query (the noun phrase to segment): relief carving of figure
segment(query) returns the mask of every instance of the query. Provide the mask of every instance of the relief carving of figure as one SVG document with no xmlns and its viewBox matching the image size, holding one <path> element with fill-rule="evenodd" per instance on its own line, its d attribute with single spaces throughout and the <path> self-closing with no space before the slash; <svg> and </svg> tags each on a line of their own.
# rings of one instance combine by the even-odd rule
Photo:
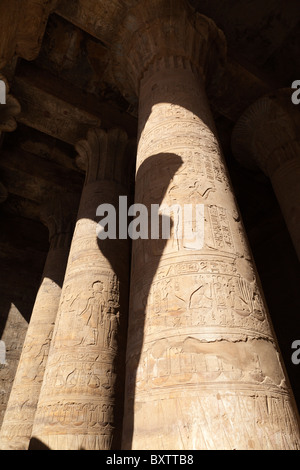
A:
<svg viewBox="0 0 300 470">
<path fill-rule="evenodd" d="M 231 280 L 229 293 L 229 297 L 231 301 L 231 306 L 239 315 L 244 316 L 249 316 L 251 313 L 251 308 L 249 305 L 249 289 L 247 281 L 233 277 Z"/>
<path fill-rule="evenodd" d="M 106 311 L 104 321 L 104 344 L 107 348 L 117 350 L 117 338 L 119 323 L 119 310 L 115 306 L 113 300 L 108 302 L 109 305 Z"/>
<path fill-rule="evenodd" d="M 210 282 L 206 282 L 204 281 L 191 295 L 190 297 L 189 308 L 193 309 L 198 308 L 211 308 L 212 306 L 213 297 L 212 292 L 212 287 Z"/>
<path fill-rule="evenodd" d="M 86 306 L 82 312 L 78 316 L 83 319 L 84 323 L 83 330 L 83 336 L 81 340 L 80 345 L 96 345 L 98 341 L 98 327 L 99 323 L 103 324 L 104 301 L 103 292 L 103 283 L 100 281 L 95 281 L 92 286 L 93 294 L 88 300 Z"/>
</svg>

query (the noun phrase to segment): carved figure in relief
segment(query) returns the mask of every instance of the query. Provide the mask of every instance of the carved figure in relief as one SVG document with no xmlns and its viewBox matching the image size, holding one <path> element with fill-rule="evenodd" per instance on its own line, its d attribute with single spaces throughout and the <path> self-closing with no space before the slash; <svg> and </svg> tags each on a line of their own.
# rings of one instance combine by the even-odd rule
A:
<svg viewBox="0 0 300 470">
<path fill-rule="evenodd" d="M 64 323 L 66 320 L 63 313 L 67 312 L 71 313 L 67 316 L 68 321 L 67 323 L 64 328 L 71 330 L 74 325 L 74 318 L 72 314 L 77 311 L 80 294 L 78 293 L 74 293 L 74 291 L 68 283 L 62 293 L 61 300 L 61 304 L 59 309 L 57 318 L 56 323 L 56 327 L 54 331 L 52 342 L 54 344 L 57 339 L 59 339 L 60 323 L 64 317 Z"/>
<path fill-rule="evenodd" d="M 94 364 L 90 364 L 88 367 L 88 379 L 87 377 L 88 382 L 87 384 L 89 388 L 94 389 L 99 388 L 100 386 L 100 379 L 98 375 L 96 375 L 94 368 Z"/>
<path fill-rule="evenodd" d="M 40 372 L 40 366 L 46 361 L 48 356 L 49 346 L 51 342 L 52 335 L 52 331 L 48 331 L 48 336 L 43 344 L 39 345 L 34 337 L 28 336 L 25 344 L 23 353 L 24 357 L 29 356 L 29 360 L 34 353 L 35 358 L 39 358 L 39 362 L 35 362 L 32 364 L 26 361 L 23 362 L 22 367 L 22 380 L 26 379 L 26 380 L 34 382 L 36 378 Z"/>
<path fill-rule="evenodd" d="M 83 335 L 80 345 L 96 345 L 98 341 L 98 323 L 103 324 L 104 301 L 103 294 L 103 283 L 100 281 L 95 281 L 92 286 L 93 294 L 88 300 L 86 306 L 82 312 L 77 315 L 84 320 Z"/>
<path fill-rule="evenodd" d="M 187 199 L 194 200 L 201 202 L 203 199 L 207 199 L 211 191 L 215 191 L 215 188 L 210 183 L 209 185 L 205 182 L 201 181 L 198 179 L 193 182 L 189 182 L 181 181 L 180 175 L 176 175 L 173 179 L 173 184 L 169 187 L 166 198 L 172 201 L 181 201 L 184 193 L 185 201 L 187 201 Z M 177 185 L 174 181 L 179 180 Z"/>
<path fill-rule="evenodd" d="M 152 302 L 154 313 L 157 314 L 161 312 L 167 312 L 168 310 L 168 298 L 170 291 L 170 287 L 169 285 L 171 281 L 169 280 L 162 280 L 159 284 L 159 286 L 155 284 L 152 285 L 150 292 L 150 294 L 152 298 Z"/>
<path fill-rule="evenodd" d="M 77 299 L 79 296 L 79 294 L 76 295 L 72 293 L 70 285 L 67 285 L 64 290 L 61 303 L 63 306 L 68 305 L 68 307 L 70 310 L 71 311 L 75 311 L 74 304 Z"/>
<path fill-rule="evenodd" d="M 109 283 L 109 287 L 108 292 L 109 290 L 109 296 L 108 300 L 114 303 L 115 307 L 118 308 L 119 308 L 119 281 L 115 273 L 113 275 L 110 279 Z"/>
<path fill-rule="evenodd" d="M 111 368 L 110 368 L 106 370 L 106 382 L 104 382 L 102 383 L 102 387 L 104 390 L 103 394 L 105 394 L 105 391 L 110 391 L 114 388 L 116 376 Z"/>
<path fill-rule="evenodd" d="M 109 301 L 109 304 L 104 316 L 104 344 L 107 348 L 117 350 L 117 336 L 119 324 L 119 312 L 115 305 L 113 301 Z"/>
<path fill-rule="evenodd" d="M 261 297 L 258 292 L 257 292 L 254 290 L 252 298 L 253 312 L 253 314 L 258 320 L 263 321 L 265 318 L 265 310 Z"/>
<path fill-rule="evenodd" d="M 204 282 L 190 295 L 189 308 L 193 309 L 200 308 L 211 308 L 213 302 L 212 287 L 210 282 Z"/>
<path fill-rule="evenodd" d="M 251 306 L 249 300 L 249 287 L 246 281 L 239 278 L 234 277 L 230 279 L 229 290 L 229 296 L 228 298 L 230 302 L 230 307 L 234 309 L 239 315 L 243 316 L 247 316 L 251 314 Z"/>
<path fill-rule="evenodd" d="M 227 281 L 222 276 L 218 276 L 216 281 L 214 284 L 214 291 L 216 303 L 218 307 L 222 308 L 226 308 L 227 306 L 227 293 L 226 295 L 227 287 Z"/>
</svg>

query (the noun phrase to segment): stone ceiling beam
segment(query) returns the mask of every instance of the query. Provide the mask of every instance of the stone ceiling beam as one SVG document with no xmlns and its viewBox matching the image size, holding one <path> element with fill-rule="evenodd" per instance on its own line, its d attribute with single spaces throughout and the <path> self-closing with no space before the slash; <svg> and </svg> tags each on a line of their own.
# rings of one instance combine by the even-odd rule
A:
<svg viewBox="0 0 300 470">
<path fill-rule="evenodd" d="M 71 23 L 87 32 L 92 36 L 107 44 L 111 44 L 112 39 L 126 11 L 128 4 L 133 3 L 127 1 L 126 5 L 118 0 L 111 0 L 108 2 L 105 0 L 75 0 L 71 2 L 67 0 L 62 0 L 56 9 L 56 13 L 64 18 Z"/>
<path fill-rule="evenodd" d="M 80 192 L 83 184 L 83 178 L 78 172 L 63 168 L 37 156 L 23 151 L 19 149 L 18 151 L 8 151 L 4 150 L 1 152 L 0 165 L 0 170 L 4 181 L 8 188 L 10 193 L 23 198 L 38 202 L 39 203 L 47 194 L 51 194 L 54 188 L 60 189 L 66 187 L 66 182 L 69 189 Z"/>
<path fill-rule="evenodd" d="M 78 139 L 82 137 L 86 129 L 97 126 L 100 122 L 99 118 L 90 114 L 90 113 L 59 98 L 36 86 L 29 80 L 17 76 L 14 82 L 14 93 L 18 96 L 22 107 L 22 111 L 18 118 L 19 122 L 46 134 L 70 144 L 74 144 Z"/>
<path fill-rule="evenodd" d="M 60 79 L 30 64 L 22 65 L 21 72 L 15 76 L 12 88 L 14 93 L 21 103 L 22 111 L 18 117 L 18 121 L 51 136 L 73 145 L 79 140 L 85 137 L 87 130 L 92 127 L 98 127 L 101 121 L 104 128 L 122 126 L 131 138 L 136 134 L 136 119 L 128 114 L 121 111 L 117 108 L 104 102 Z"/>
</svg>

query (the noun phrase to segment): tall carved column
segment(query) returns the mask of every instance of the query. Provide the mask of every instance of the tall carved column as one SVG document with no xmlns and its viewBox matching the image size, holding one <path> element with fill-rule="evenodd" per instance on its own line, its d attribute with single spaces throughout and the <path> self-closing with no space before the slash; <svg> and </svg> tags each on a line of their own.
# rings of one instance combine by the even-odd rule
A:
<svg viewBox="0 0 300 470">
<path fill-rule="evenodd" d="M 179 218 L 172 215 L 172 235 L 169 240 L 147 239 L 133 240 L 133 248 L 126 372 L 126 391 L 123 440 L 123 449 L 297 449 L 300 445 L 296 409 L 286 379 L 277 345 L 220 148 L 203 84 L 212 85 L 219 74 L 225 54 L 224 38 L 213 22 L 202 16 L 192 15 L 183 1 L 162 0 L 153 2 L 139 1 L 127 14 L 115 52 L 115 76 L 129 100 L 135 91 L 139 98 L 139 136 L 137 162 L 135 202 L 146 205 L 149 214 L 166 222 L 166 215 L 157 215 L 157 205 L 177 206 L 204 204 L 204 247 L 185 237 L 176 239 Z"/>
<path fill-rule="evenodd" d="M 97 226 L 96 209 L 101 204 L 112 204 L 117 210 L 119 202 L 119 195 L 128 195 L 129 170 L 128 141 L 125 133 L 117 129 L 106 132 L 100 128 L 89 132 L 87 139 L 77 145 L 80 163 L 86 161 L 86 179 L 81 199 L 77 222 L 71 247 L 56 324 L 32 435 L 33 439 L 30 448 L 39 448 L 38 441 L 54 450 L 102 450 L 120 447 L 123 410 L 124 362 L 127 325 L 129 270 L 129 240 L 98 240 L 96 232 Z"/>
<path fill-rule="evenodd" d="M 263 97 L 248 108 L 239 120 L 235 127 L 232 138 L 232 147 L 235 156 L 243 165 L 251 169 L 259 168 L 270 178 L 296 251 L 300 261 L 300 144 L 299 131 L 300 125 L 299 112 L 296 106 L 292 104 L 291 97 L 292 92 L 288 88 Z"/>
<path fill-rule="evenodd" d="M 43 221 L 49 229 L 50 246 L 43 272 L 42 279 L 33 310 L 18 367 L 0 433 L 0 449 L 5 450 L 27 450 L 29 445 L 33 423 L 43 378 L 61 293 L 61 289 L 63 282 L 76 215 L 76 207 L 74 199 L 74 195 L 52 194 L 50 201 L 46 202 L 41 215 Z"/>
</svg>

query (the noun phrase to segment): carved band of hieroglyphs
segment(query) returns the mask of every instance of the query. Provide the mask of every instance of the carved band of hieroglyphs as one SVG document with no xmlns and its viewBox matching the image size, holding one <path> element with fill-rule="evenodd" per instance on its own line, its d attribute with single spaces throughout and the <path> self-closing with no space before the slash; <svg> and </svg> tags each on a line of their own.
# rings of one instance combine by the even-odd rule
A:
<svg viewBox="0 0 300 470">
<path fill-rule="evenodd" d="M 154 417 L 147 414 L 147 403 L 150 402 L 161 418 L 161 422 L 168 423 L 168 432 L 164 439 L 168 449 L 172 441 L 176 449 L 183 445 L 188 449 L 204 449 L 208 450 L 221 449 L 248 449 L 271 450 L 278 449 L 291 450 L 298 447 L 295 439 L 287 437 L 297 435 L 298 427 L 288 393 L 267 392 L 254 389 L 250 391 L 241 389 L 237 390 L 211 389 L 209 387 L 207 391 L 192 390 L 188 393 L 185 389 L 175 394 L 173 400 L 168 399 L 168 393 L 164 394 L 161 390 L 158 397 L 155 393 L 150 397 L 145 395 L 136 407 L 136 423 L 137 431 L 141 436 L 138 448 L 142 449 L 147 447 L 147 442 L 152 435 L 151 429 L 155 424 L 158 428 L 160 424 Z M 188 428 L 181 425 L 187 421 L 190 413 L 190 403 L 192 399 L 193 405 L 193 413 L 197 420 L 193 420 Z M 163 445 L 158 432 L 153 439 L 153 447 L 158 448 Z M 176 418 L 169 414 L 174 406 L 177 411 Z M 231 416 L 231 420 L 223 418 L 227 416 Z M 237 429 L 239 429 L 239 435 L 237 438 Z"/>
</svg>

